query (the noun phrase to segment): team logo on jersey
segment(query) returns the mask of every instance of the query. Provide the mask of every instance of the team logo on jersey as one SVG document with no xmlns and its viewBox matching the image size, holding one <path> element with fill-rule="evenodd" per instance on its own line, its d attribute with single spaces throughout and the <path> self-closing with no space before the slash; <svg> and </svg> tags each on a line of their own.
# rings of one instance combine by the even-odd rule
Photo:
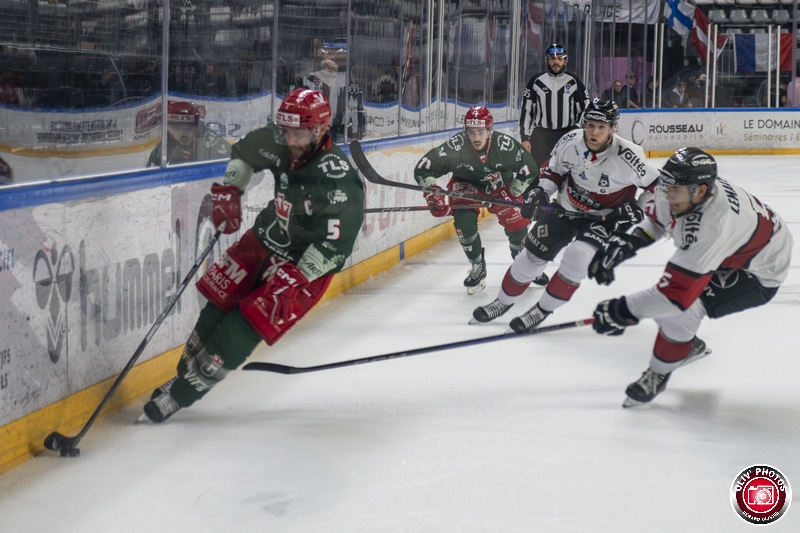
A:
<svg viewBox="0 0 800 533">
<path fill-rule="evenodd" d="M 493 189 L 497 189 L 503 185 L 503 180 L 501 172 L 495 172 L 487 175 L 481 180 L 491 185 Z"/>
<path fill-rule="evenodd" d="M 747 522 L 758 525 L 769 524 L 778 520 L 788 511 L 792 497 L 790 485 L 785 475 L 777 469 L 769 465 L 751 465 L 739 473 L 734 480 L 730 490 L 731 504 L 737 515 Z"/>
<path fill-rule="evenodd" d="M 693 244 L 698 241 L 698 237 L 701 227 L 702 212 L 691 213 L 683 217 L 683 224 L 681 232 L 681 239 L 682 243 L 680 249 L 685 251 Z"/>
<path fill-rule="evenodd" d="M 610 186 L 609 177 L 609 176 L 605 174 L 601 174 L 600 181 L 599 179 L 598 186 L 602 188 L 606 188 Z"/>
<path fill-rule="evenodd" d="M 275 202 L 275 210 L 277 218 L 283 229 L 288 229 L 289 220 L 292 207 L 292 203 L 286 200 L 284 193 L 281 192 L 276 195 Z"/>
<path fill-rule="evenodd" d="M 327 196 L 329 203 L 333 204 L 342 203 L 346 202 L 348 199 L 347 195 L 344 191 L 340 190 L 334 190 L 328 192 Z"/>
</svg>

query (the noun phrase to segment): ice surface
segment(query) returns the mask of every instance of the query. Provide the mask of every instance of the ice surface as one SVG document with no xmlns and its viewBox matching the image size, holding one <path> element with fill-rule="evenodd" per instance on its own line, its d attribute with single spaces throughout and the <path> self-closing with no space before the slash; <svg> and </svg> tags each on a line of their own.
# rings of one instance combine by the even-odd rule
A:
<svg viewBox="0 0 800 533">
<path fill-rule="evenodd" d="M 769 306 L 703 324 L 699 333 L 715 353 L 675 373 L 664 393 L 648 406 L 623 411 L 624 388 L 646 368 L 656 329 L 649 320 L 615 338 L 601 337 L 587 327 L 297 376 L 237 371 L 194 407 L 180 412 L 163 425 L 133 425 L 146 398 L 94 426 L 81 443 L 82 456 L 67 460 L 49 452 L 0 476 L 0 530 L 7 532 L 324 532 L 601 532 L 754 531 L 730 507 L 730 487 L 739 472 L 752 464 L 772 464 L 800 489 L 800 277 L 797 246 L 789 279 Z M 533 289 L 497 323 L 467 326 L 473 307 L 492 300 L 511 258 L 501 229 L 492 218 L 481 224 L 489 272 L 487 290 L 469 297 L 461 284 L 469 267 L 454 237 L 318 308 L 274 348 L 260 347 L 251 359 L 304 366 L 504 333 L 508 320 L 534 304 L 541 289 Z M 742 157 L 720 156 L 721 175 L 745 187 L 781 214 L 800 239 L 800 157 Z M 616 284 L 602 288 L 587 280 L 572 300 L 544 322 L 550 324 L 588 317 L 598 301 L 654 284 L 674 246 L 666 240 L 646 250 L 619 269 Z M 800 509 L 796 503 L 783 518 L 762 531 L 800 532 Z"/>
</svg>

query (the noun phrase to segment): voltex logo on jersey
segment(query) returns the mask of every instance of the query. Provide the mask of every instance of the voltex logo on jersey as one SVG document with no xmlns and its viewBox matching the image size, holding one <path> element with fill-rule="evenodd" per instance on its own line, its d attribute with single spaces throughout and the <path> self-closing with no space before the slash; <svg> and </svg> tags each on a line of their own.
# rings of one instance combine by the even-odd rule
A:
<svg viewBox="0 0 800 533">
<path fill-rule="evenodd" d="M 770 465 L 752 465 L 738 474 L 731 487 L 731 503 L 734 510 L 742 519 L 750 523 L 760 525 L 769 524 L 778 520 L 787 512 L 791 502 L 791 490 L 788 480 L 780 471 Z"/>
</svg>

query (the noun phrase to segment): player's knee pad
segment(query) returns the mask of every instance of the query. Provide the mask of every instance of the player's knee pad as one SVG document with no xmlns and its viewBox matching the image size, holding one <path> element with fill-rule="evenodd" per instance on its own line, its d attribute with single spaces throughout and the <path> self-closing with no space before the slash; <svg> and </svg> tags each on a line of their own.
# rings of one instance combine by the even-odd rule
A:
<svg viewBox="0 0 800 533">
<path fill-rule="evenodd" d="M 509 270 L 511 277 L 518 283 L 528 282 L 538 277 L 543 272 L 547 265 L 548 261 L 538 257 L 525 248 L 523 251 L 516 256 Z"/>
<path fill-rule="evenodd" d="M 579 284 L 588 274 L 588 267 L 596 253 L 598 248 L 590 243 L 576 240 L 565 249 L 558 271 L 561 277 L 574 284 Z"/>
<path fill-rule="evenodd" d="M 230 311 L 238 304 L 239 300 L 250 292 L 269 254 L 269 250 L 258 240 L 251 228 L 243 235 L 241 239 L 228 249 L 224 255 L 216 262 L 209 269 L 197 283 L 198 290 L 216 307 L 224 311 Z"/>
<path fill-rule="evenodd" d="M 184 379 L 192 385 L 197 392 L 204 392 L 211 389 L 220 381 L 226 377 L 229 372 L 224 366 L 224 361 L 220 355 L 211 353 L 203 347 L 195 357 L 191 359 L 187 365 L 187 369 L 183 375 Z"/>
<path fill-rule="evenodd" d="M 675 342 L 681 343 L 693 339 L 699 329 L 702 322 L 706 315 L 706 311 L 703 304 L 700 300 L 696 300 L 687 310 L 675 315 L 654 319 L 661 333 L 667 338 Z"/>
</svg>

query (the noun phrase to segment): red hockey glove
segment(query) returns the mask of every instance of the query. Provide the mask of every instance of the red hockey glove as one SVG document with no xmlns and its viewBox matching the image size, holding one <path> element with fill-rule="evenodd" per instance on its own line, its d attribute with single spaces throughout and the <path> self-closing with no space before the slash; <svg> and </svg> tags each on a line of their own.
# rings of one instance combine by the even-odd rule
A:
<svg viewBox="0 0 800 533">
<path fill-rule="evenodd" d="M 519 208 L 506 205 L 493 204 L 488 210 L 496 215 L 499 223 L 509 231 L 514 232 L 526 229 L 530 222 L 529 218 L 524 218 L 521 213 Z M 509 185 L 504 186 L 495 190 L 490 193 L 491 198 L 501 200 L 508 202 L 516 202 L 522 204 L 522 198 L 514 195 L 509 189 Z"/>
<path fill-rule="evenodd" d="M 445 196 L 440 194 L 436 194 L 432 192 L 425 192 L 424 196 L 432 215 L 436 217 L 443 217 L 452 215 L 453 211 L 449 205 L 447 205 Z M 439 190 L 444 190 L 440 187 L 434 185 L 428 189 Z"/>
<path fill-rule="evenodd" d="M 271 322 L 275 324 L 292 319 L 294 315 L 299 316 L 304 309 L 302 305 L 298 303 L 296 298 L 299 290 L 310 282 L 294 263 L 285 263 L 277 269 L 265 288 L 264 293 L 267 298 L 271 298 L 273 304 Z"/>
<path fill-rule="evenodd" d="M 212 220 L 217 229 L 225 221 L 228 223 L 223 231 L 224 234 L 231 234 L 238 230 L 241 224 L 241 203 L 240 198 L 242 193 L 240 189 L 233 185 L 222 185 L 214 183 L 211 188 L 213 204 L 212 211 Z"/>
</svg>

